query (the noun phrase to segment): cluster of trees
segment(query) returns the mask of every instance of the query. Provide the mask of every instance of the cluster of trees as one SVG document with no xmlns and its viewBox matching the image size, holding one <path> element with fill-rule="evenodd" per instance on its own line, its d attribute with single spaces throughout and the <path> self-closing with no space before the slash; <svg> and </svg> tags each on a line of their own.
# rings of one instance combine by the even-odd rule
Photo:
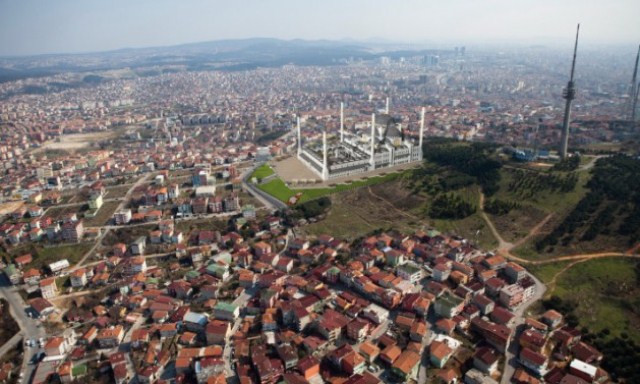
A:
<svg viewBox="0 0 640 384">
<path fill-rule="evenodd" d="M 554 173 L 545 173 L 532 171 L 514 170 L 513 179 L 508 186 L 509 191 L 524 199 L 531 198 L 544 191 L 561 192 L 566 193 L 574 190 L 578 180 L 578 174 L 573 172 L 568 174 Z"/>
<path fill-rule="evenodd" d="M 0 319 L 2 319 L 3 329 L 0 333 L 0 345 L 3 344 L 21 330 L 18 325 L 11 315 L 9 309 L 10 307 L 8 303 L 5 299 L 0 299 Z"/>
<path fill-rule="evenodd" d="M 455 171 L 451 171 L 439 179 L 438 183 L 442 190 L 443 191 L 447 192 L 460 189 L 474 184 L 477 180 L 475 178 L 469 175 L 459 172 Z"/>
<path fill-rule="evenodd" d="M 607 332 L 603 332 L 596 335 L 588 333 L 582 337 L 587 342 L 591 342 L 599 351 L 603 353 L 604 357 L 601 365 L 611 376 L 614 381 L 623 381 L 629 383 L 640 383 L 640 346 L 630 339 L 626 333 L 622 333 L 620 337 L 616 337 L 612 339 L 606 339 Z"/>
<path fill-rule="evenodd" d="M 436 197 L 431 204 L 429 211 L 430 217 L 437 219 L 462 219 L 471 215 L 476 212 L 476 207 L 466 201 L 458 195 L 453 193 L 451 194 L 441 194 Z"/>
<path fill-rule="evenodd" d="M 615 218 L 614 213 L 618 209 L 619 205 L 614 202 L 612 203 L 605 203 L 604 207 L 600 208 L 594 219 L 590 223 L 587 229 L 581 237 L 581 241 L 590 241 L 594 239 L 599 234 L 605 234 L 605 235 L 610 233 L 609 227 L 613 222 Z"/>
<path fill-rule="evenodd" d="M 422 166 L 404 174 L 403 179 L 404 185 L 415 193 L 424 192 L 431 196 L 436 195 L 442 192 L 448 192 L 458 190 L 465 187 L 473 185 L 477 182 L 476 178 L 467 174 L 452 169 L 448 169 L 429 163 L 424 163 Z"/>
<path fill-rule="evenodd" d="M 587 185 L 590 190 L 587 194 L 554 230 L 548 235 L 536 243 L 537 250 L 541 251 L 550 246 L 555 246 L 560 240 L 563 245 L 567 245 L 573 241 L 578 231 L 583 230 L 580 239 L 586 241 L 595 239 L 598 234 L 606 235 L 614 233 L 627 237 L 629 245 L 640 241 L 640 180 L 637 176 L 640 172 L 640 160 L 624 155 L 618 155 L 610 157 L 599 159 L 592 171 L 593 176 Z M 616 228 L 612 225 L 617 222 L 621 222 Z"/>
<path fill-rule="evenodd" d="M 484 210 L 489 213 L 494 215 L 501 216 L 507 214 L 512 210 L 521 208 L 521 204 L 517 202 L 513 201 L 508 201 L 496 199 L 492 199 L 485 202 L 484 206 Z"/>
<path fill-rule="evenodd" d="M 580 156 L 573 156 L 561 160 L 561 161 L 555 164 L 552 168 L 552 170 L 559 171 L 573 171 L 577 169 L 579 167 L 581 159 Z"/>
<path fill-rule="evenodd" d="M 439 165 L 450 167 L 459 172 L 475 178 L 476 182 L 482 186 L 483 191 L 487 196 L 491 196 L 497 192 L 499 188 L 501 162 L 491 157 L 497 146 L 491 143 L 472 143 L 468 145 L 451 141 L 438 140 L 428 143 L 424 149 L 424 158 Z"/>
<path fill-rule="evenodd" d="M 257 144 L 261 145 L 272 141 L 282 136 L 287 133 L 287 130 L 280 130 L 276 131 L 272 131 L 262 135 L 257 139 Z"/>
<path fill-rule="evenodd" d="M 599 350 L 604 356 L 601 366 L 609 373 L 614 381 L 619 381 L 631 383 L 640 383 L 640 346 L 634 341 L 630 339 L 627 333 L 621 331 L 620 336 L 611 338 L 611 331 L 605 328 L 596 333 L 592 332 L 586 327 L 581 326 L 582 338 L 585 342 L 591 344 Z M 570 300 L 564 300 L 554 294 L 548 299 L 541 301 L 545 309 L 554 309 L 564 314 L 568 325 L 575 328 L 579 325 L 578 318 L 575 312 L 577 306 L 575 302 Z M 640 262 L 635 264 L 634 270 L 636 274 L 636 288 L 640 287 Z M 630 305 L 627 309 L 637 314 L 639 310 L 637 305 Z"/>
<path fill-rule="evenodd" d="M 586 195 L 555 229 L 548 235 L 540 240 L 536 244 L 536 250 L 541 251 L 549 246 L 553 246 L 557 244 L 558 240 L 562 238 L 562 243 L 565 247 L 573 240 L 574 234 L 578 229 L 588 224 L 589 220 L 593 214 L 597 211 L 604 199 L 603 194 L 590 192 Z"/>
<path fill-rule="evenodd" d="M 328 197 L 322 197 L 300 204 L 296 204 L 294 211 L 294 216 L 301 217 L 307 219 L 318 216 L 326 212 L 331 206 L 331 199 Z"/>
</svg>

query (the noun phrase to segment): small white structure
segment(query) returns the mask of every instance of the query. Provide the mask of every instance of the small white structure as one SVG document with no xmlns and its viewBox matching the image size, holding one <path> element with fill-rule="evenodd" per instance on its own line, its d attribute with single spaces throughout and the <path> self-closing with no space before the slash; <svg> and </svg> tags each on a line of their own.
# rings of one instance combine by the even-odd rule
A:
<svg viewBox="0 0 640 384">
<path fill-rule="evenodd" d="M 64 270 L 65 269 L 70 267 L 70 263 L 67 259 L 63 259 L 52 263 L 48 265 L 48 267 L 52 273 L 56 274 L 57 273 Z"/>
</svg>

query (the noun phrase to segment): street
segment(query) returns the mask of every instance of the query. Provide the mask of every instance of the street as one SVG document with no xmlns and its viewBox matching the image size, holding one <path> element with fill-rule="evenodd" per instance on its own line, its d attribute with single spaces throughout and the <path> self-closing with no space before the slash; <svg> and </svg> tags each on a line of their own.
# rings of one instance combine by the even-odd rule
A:
<svg viewBox="0 0 640 384">
<path fill-rule="evenodd" d="M 19 294 L 11 286 L 3 274 L 0 278 L 0 297 L 4 298 L 9 304 L 9 309 L 11 314 L 18 324 L 25 339 L 38 339 L 47 336 L 39 321 L 28 316 L 26 311 L 27 305 Z M 21 370 L 24 374 L 24 378 L 25 382 L 29 382 L 35 369 L 34 365 L 27 364 L 38 350 L 37 348 L 29 348 L 25 347 L 23 362 Z"/>
<path fill-rule="evenodd" d="M 223 351 L 223 356 L 225 375 L 228 383 L 237 383 L 237 378 L 232 363 L 232 356 L 231 349 L 232 351 L 231 339 L 242 323 L 242 317 L 238 317 L 235 321 L 233 325 L 229 336 L 225 338 L 225 343 Z M 243 308 L 250 299 L 255 293 L 256 289 L 249 289 L 244 292 L 237 298 L 233 301 L 233 305 Z"/>
<path fill-rule="evenodd" d="M 510 328 L 513 329 L 512 338 L 510 345 L 507 351 L 505 351 L 505 366 L 501 380 L 501 384 L 509 384 L 514 373 L 519 364 L 517 360 L 519 351 L 519 347 L 517 334 L 517 330 L 520 325 L 524 323 L 526 311 L 532 305 L 538 301 L 541 300 L 546 290 L 546 286 L 537 278 L 531 274 L 527 274 L 535 281 L 535 292 L 533 297 L 526 302 L 522 304 L 513 312 L 515 316 L 514 323 Z"/>
</svg>

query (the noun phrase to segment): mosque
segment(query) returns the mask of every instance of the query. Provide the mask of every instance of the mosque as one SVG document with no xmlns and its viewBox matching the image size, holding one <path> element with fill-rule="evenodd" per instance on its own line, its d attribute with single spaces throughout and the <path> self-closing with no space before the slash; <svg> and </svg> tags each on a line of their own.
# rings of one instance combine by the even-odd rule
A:
<svg viewBox="0 0 640 384">
<path fill-rule="evenodd" d="M 371 114 L 371 123 L 358 124 L 365 128 L 354 132 L 345 132 L 344 125 L 344 104 L 340 104 L 340 137 L 328 143 L 326 130 L 322 136 L 322 142 L 313 142 L 302 145 L 300 120 L 297 121 L 297 158 L 324 181 L 340 177 L 348 176 L 409 163 L 420 162 L 423 157 L 422 149 L 424 126 L 424 120 L 425 108 L 421 112 L 419 137 L 417 143 L 410 138 L 405 137 L 400 122 L 390 115 L 387 102 L 386 114 Z"/>
</svg>

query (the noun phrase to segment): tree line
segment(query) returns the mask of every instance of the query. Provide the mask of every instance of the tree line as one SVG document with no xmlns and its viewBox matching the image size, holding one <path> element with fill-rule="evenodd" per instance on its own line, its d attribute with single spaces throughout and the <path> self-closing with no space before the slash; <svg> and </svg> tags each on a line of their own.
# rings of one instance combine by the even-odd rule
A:
<svg viewBox="0 0 640 384">
<path fill-rule="evenodd" d="M 501 216 L 507 214 L 512 210 L 521 208 L 522 205 L 518 202 L 512 201 L 508 201 L 496 199 L 492 199 L 485 202 L 484 207 L 484 211 L 497 216 Z"/>
<path fill-rule="evenodd" d="M 577 238 L 577 232 L 582 231 L 582 236 L 578 239 L 586 241 L 592 240 L 601 234 L 605 235 L 616 234 L 627 238 L 628 246 L 640 241 L 640 176 L 640 160 L 626 155 L 617 155 L 598 160 L 592 171 L 592 178 L 587 184 L 589 191 L 557 227 L 548 235 L 536 243 L 537 250 L 541 251 L 560 242 L 566 246 Z"/>
<path fill-rule="evenodd" d="M 441 194 L 436 197 L 431 204 L 429 210 L 429 216 L 436 219 L 462 219 L 471 215 L 476 212 L 476 207 L 470 203 L 466 201 L 460 196 L 451 192 L 450 194 Z"/>
<path fill-rule="evenodd" d="M 545 173 L 532 171 L 516 170 L 513 173 L 513 179 L 508 185 L 508 191 L 515 194 L 519 197 L 525 199 L 531 198 L 542 192 L 546 191 L 567 193 L 574 190 L 578 181 L 578 173 L 572 172 L 567 174 L 555 173 Z"/>
<path fill-rule="evenodd" d="M 424 158 L 427 160 L 442 166 L 446 166 L 466 175 L 473 177 L 482 188 L 485 195 L 491 196 L 497 192 L 499 188 L 500 175 L 499 171 L 502 166 L 501 162 L 495 159 L 492 155 L 497 147 L 497 145 L 492 143 L 477 143 L 475 142 L 470 144 L 447 141 L 434 141 L 424 146 Z"/>
</svg>

